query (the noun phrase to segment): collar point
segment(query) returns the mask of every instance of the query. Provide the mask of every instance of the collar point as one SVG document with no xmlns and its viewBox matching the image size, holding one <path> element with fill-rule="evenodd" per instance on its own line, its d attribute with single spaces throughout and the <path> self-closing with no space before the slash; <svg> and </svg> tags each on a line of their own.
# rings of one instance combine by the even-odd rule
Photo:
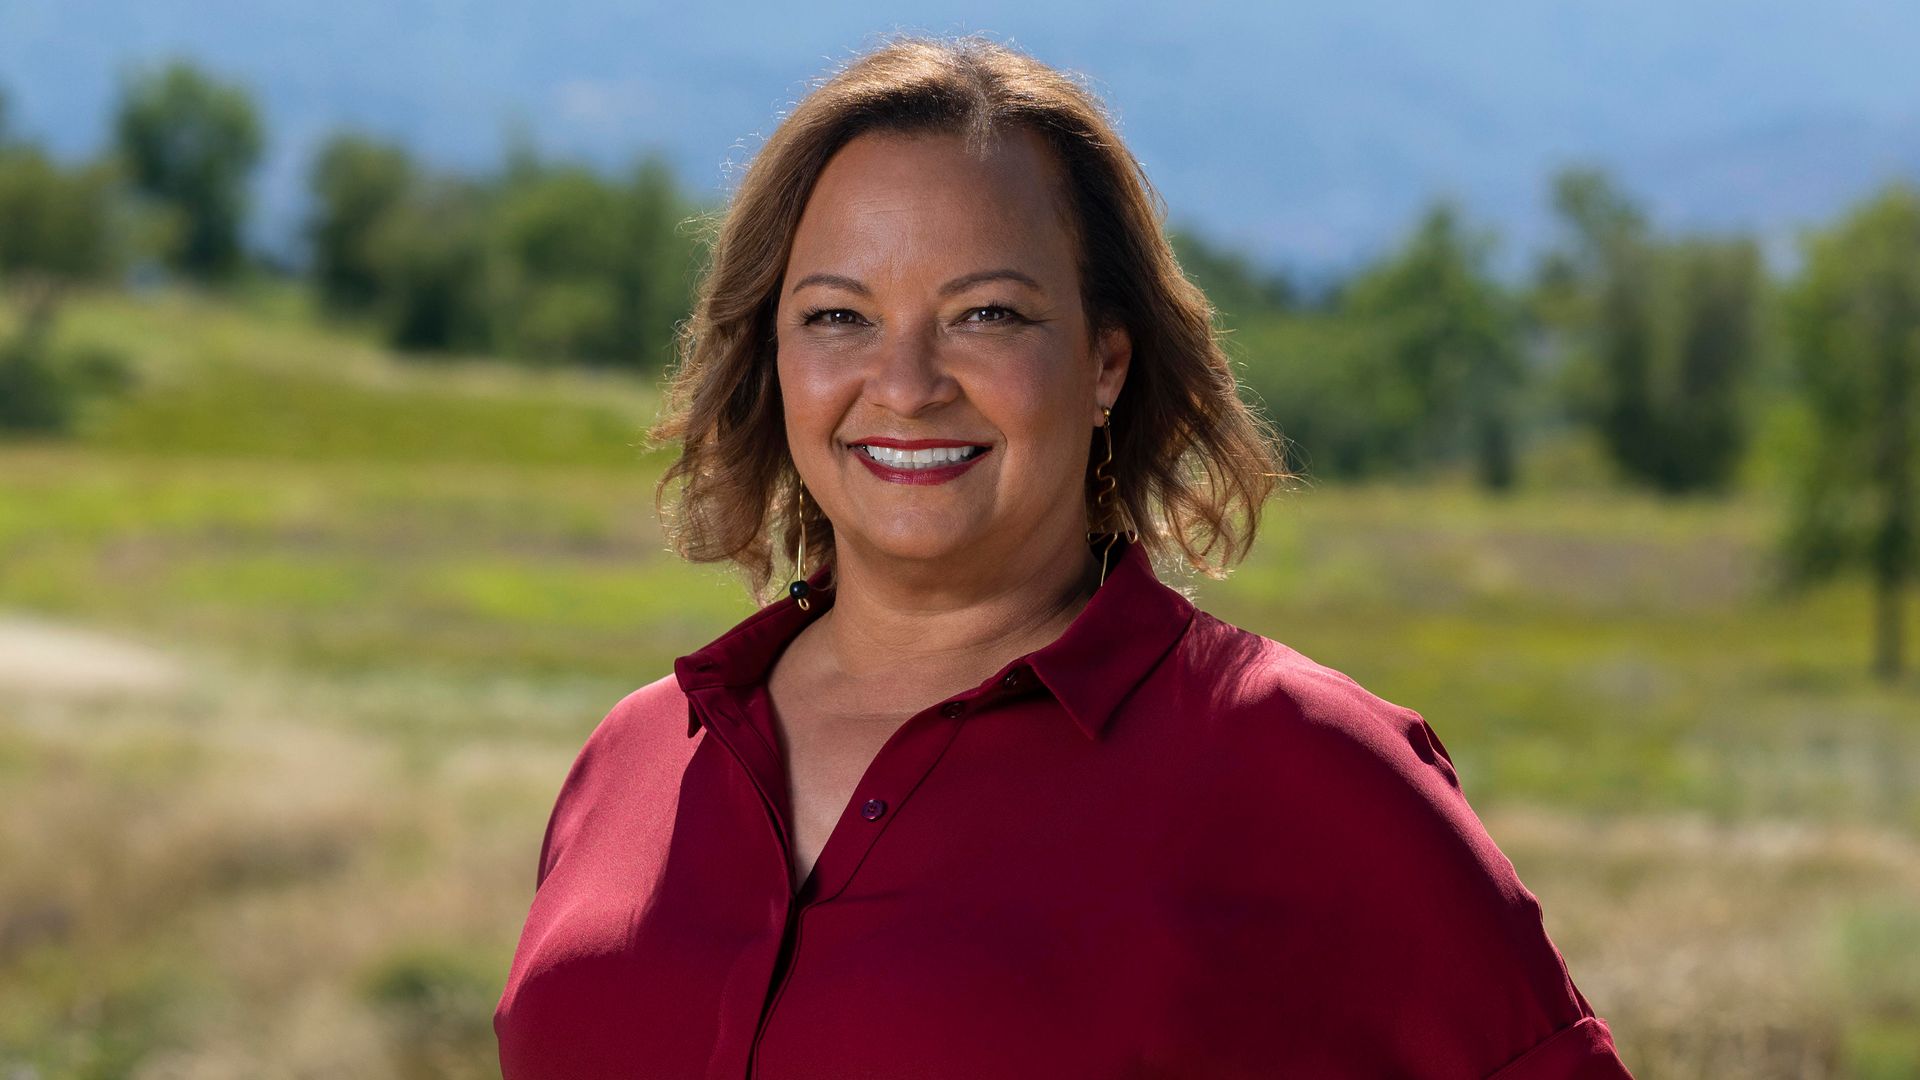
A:
<svg viewBox="0 0 1920 1080">
<path fill-rule="evenodd" d="M 718 663 L 703 651 L 676 658 L 673 664 L 674 675 L 683 692 L 689 692 L 722 682 Z"/>
</svg>

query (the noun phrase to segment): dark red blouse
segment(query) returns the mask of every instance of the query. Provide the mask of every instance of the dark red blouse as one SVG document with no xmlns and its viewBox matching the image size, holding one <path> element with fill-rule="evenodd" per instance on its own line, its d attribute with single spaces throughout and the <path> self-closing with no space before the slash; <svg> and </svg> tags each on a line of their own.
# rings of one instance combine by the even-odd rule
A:
<svg viewBox="0 0 1920 1080">
<path fill-rule="evenodd" d="M 816 588 L 810 612 L 786 598 L 769 605 L 618 703 L 588 739 L 562 786 L 540 854 L 537 889 L 494 1021 L 505 1080 L 662 1077 L 874 1078 L 1391 1077 L 1614 1080 L 1629 1075 L 1542 926 L 1540 907 L 1466 802 L 1447 752 L 1424 719 L 1281 644 L 1215 619 L 1157 578 L 1142 548 L 1131 544 L 1065 634 L 973 688 L 912 713 L 876 754 L 804 884 L 791 880 L 788 787 L 765 678 L 776 656 L 834 597 Z"/>
</svg>

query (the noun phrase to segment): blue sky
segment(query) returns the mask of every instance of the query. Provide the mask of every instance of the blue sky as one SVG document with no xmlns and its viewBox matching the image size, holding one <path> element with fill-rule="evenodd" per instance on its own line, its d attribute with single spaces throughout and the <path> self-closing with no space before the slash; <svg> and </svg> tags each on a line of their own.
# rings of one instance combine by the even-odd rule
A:
<svg viewBox="0 0 1920 1080">
<path fill-rule="evenodd" d="M 266 113 L 272 143 L 257 185 L 257 242 L 292 250 L 310 153 L 327 132 L 344 123 L 404 139 L 431 161 L 476 169 L 496 163 L 507 123 L 522 122 L 545 150 L 616 167 L 649 147 L 664 151 L 692 187 L 716 199 L 784 109 L 829 69 L 888 31 L 983 32 L 1083 74 L 1116 113 L 1122 132 L 1166 199 L 1172 218 L 1273 265 L 1337 273 L 1393 244 L 1432 197 L 1450 195 L 1501 236 L 1501 265 L 1516 273 L 1552 234 L 1544 193 L 1552 170 L 1575 160 L 1610 166 L 1666 228 L 1758 231 L 1778 262 L 1790 259 L 1796 229 L 1820 222 L 1892 177 L 1920 175 L 1920 4 L 1831 0 L 1818 4 L 1708 0 L 1529 2 L 1114 5 L 1078 3 L 711 5 L 555 0 L 545 3 L 264 0 L 7 0 L 0 4 L 0 83 L 11 95 L 16 124 L 70 156 L 100 147 L 120 71 L 179 52 L 251 87 Z"/>
</svg>

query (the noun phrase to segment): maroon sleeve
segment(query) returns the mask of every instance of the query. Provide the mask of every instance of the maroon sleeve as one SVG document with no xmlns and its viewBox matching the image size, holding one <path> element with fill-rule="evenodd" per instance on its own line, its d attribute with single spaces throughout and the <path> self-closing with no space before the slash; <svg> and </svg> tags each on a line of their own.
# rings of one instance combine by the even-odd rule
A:
<svg viewBox="0 0 1920 1080">
<path fill-rule="evenodd" d="M 1270 770 L 1264 790 L 1265 887 L 1286 900 L 1294 922 L 1313 926 L 1311 938 L 1282 938 L 1291 971 L 1315 984 L 1332 1001 L 1364 1004 L 1320 1018 L 1373 1069 L 1409 1076 L 1463 1076 L 1575 1080 L 1628 1077 L 1605 1026 L 1582 996 L 1544 926 L 1541 907 L 1469 805 L 1447 750 L 1421 714 L 1375 696 L 1334 669 L 1292 659 L 1260 703 L 1275 743 L 1246 758 L 1246 768 Z"/>
<path fill-rule="evenodd" d="M 1371 726 L 1363 732 L 1368 748 L 1385 768 L 1370 802 L 1381 810 L 1370 844 L 1379 855 L 1360 860 L 1378 870 L 1382 897 L 1398 893 L 1381 925 L 1399 925 L 1405 933 L 1385 932 L 1382 944 L 1398 940 L 1410 983 L 1433 1005 L 1428 1049 L 1436 1063 L 1477 1061 L 1474 1072 L 1510 1080 L 1632 1080 L 1613 1047 L 1610 1031 L 1576 986 L 1562 956 L 1545 931 L 1542 908 L 1467 801 L 1451 758 L 1434 729 L 1416 712 L 1360 692 Z M 1520 1054 L 1496 1051 L 1502 1040 Z M 1409 918 L 1409 906 L 1422 912 Z"/>
<path fill-rule="evenodd" d="M 1492 1075 L 1489 1080 L 1632 1080 L 1618 1056 L 1606 1021 L 1596 1016 L 1589 1016 L 1556 1033 Z"/>
<path fill-rule="evenodd" d="M 628 697 L 617 703 L 595 727 L 570 765 L 550 811 L 542 841 L 537 868 L 536 891 L 543 886 L 579 825 L 580 818 L 590 804 L 590 790 L 596 784 L 595 765 L 616 721 L 632 699 Z"/>
<path fill-rule="evenodd" d="M 592 813 L 609 801 L 609 771 L 617 784 L 620 776 L 631 776 L 636 758 L 665 757 L 652 749 L 646 736 L 652 735 L 657 743 L 661 731 L 677 732 L 678 717 L 684 715 L 684 706 L 669 676 L 630 692 L 612 707 L 590 733 L 569 768 L 552 805 L 541 846 L 535 888 L 542 887 Z M 684 739 L 669 740 L 668 745 L 683 749 Z"/>
</svg>

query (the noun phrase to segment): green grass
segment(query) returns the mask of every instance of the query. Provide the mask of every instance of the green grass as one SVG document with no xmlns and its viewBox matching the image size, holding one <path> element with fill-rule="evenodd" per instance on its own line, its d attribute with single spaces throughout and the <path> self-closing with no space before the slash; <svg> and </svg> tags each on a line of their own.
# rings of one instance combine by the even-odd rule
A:
<svg viewBox="0 0 1920 1080">
<path fill-rule="evenodd" d="M 1845 583 L 1797 597 L 1777 597 L 1765 586 L 1772 519 L 1754 500 L 1671 504 L 1625 493 L 1568 494 L 1537 490 L 1500 500 L 1460 488 L 1379 486 L 1356 489 L 1324 487 L 1288 501 L 1260 548 L 1233 578 L 1199 588 L 1202 606 L 1346 672 L 1385 698 L 1419 710 L 1445 741 L 1475 802 L 1538 801 L 1596 810 L 1688 809 L 1720 814 L 1786 813 L 1849 820 L 1893 818 L 1920 827 L 1920 787 L 1899 777 L 1920 775 L 1920 729 L 1914 684 L 1885 688 L 1866 678 L 1868 599 L 1857 583 Z M 1875 747 L 1878 766 L 1841 759 L 1848 745 Z"/>
</svg>

